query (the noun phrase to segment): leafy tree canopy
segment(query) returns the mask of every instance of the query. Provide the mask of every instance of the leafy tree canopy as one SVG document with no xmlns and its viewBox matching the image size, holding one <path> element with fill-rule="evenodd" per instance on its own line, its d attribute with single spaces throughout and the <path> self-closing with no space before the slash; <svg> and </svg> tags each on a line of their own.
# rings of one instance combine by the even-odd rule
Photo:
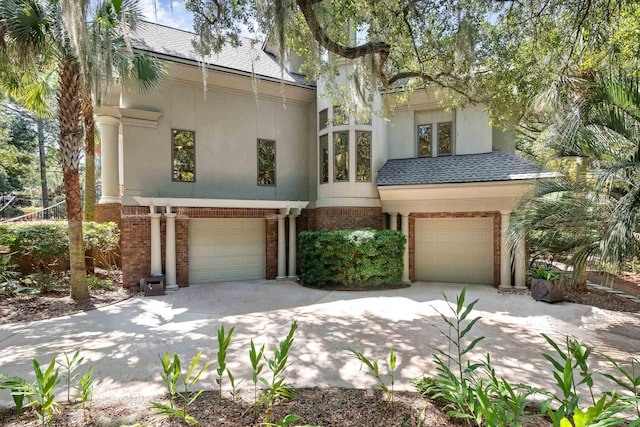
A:
<svg viewBox="0 0 640 427">
<path fill-rule="evenodd" d="M 185 6 L 195 14 L 194 28 L 198 36 L 194 43 L 198 52 L 203 56 L 218 52 L 226 41 L 236 45 L 242 26 L 270 35 L 270 43 L 278 45 L 283 58 L 285 51 L 294 51 L 304 58 L 304 71 L 314 78 L 336 75 L 331 61 L 321 61 L 322 49 L 355 62 L 362 72 L 359 83 L 363 93 L 374 86 L 390 89 L 401 87 L 406 93 L 426 86 L 443 90 L 459 103 L 482 102 L 487 105 L 495 121 L 501 122 L 520 115 L 531 98 L 560 76 L 605 65 L 613 53 L 620 59 L 635 64 L 639 48 L 637 35 L 639 7 L 637 3 L 606 0 L 533 0 L 525 2 L 492 0 L 361 0 L 269 0 L 258 2 L 251 0 L 185 0 Z"/>
</svg>

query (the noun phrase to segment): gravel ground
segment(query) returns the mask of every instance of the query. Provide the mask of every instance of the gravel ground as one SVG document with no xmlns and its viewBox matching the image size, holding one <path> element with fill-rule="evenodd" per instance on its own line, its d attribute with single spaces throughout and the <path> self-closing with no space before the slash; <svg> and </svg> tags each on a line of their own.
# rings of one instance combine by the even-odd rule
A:
<svg viewBox="0 0 640 427">
<path fill-rule="evenodd" d="M 379 426 L 417 426 L 422 416 L 422 426 L 460 426 L 465 424 L 450 418 L 435 404 L 416 392 L 396 392 L 392 408 L 385 400 L 379 391 L 337 388 L 297 389 L 297 399 L 279 403 L 274 409 L 274 419 L 279 419 L 288 414 L 299 414 L 305 424 L 342 427 Z M 149 407 L 150 402 L 135 396 L 117 396 L 94 402 L 91 417 L 86 417 L 81 408 L 71 404 L 63 404 L 50 426 L 111 426 L 132 425 L 138 423 L 149 426 L 181 426 L 178 421 L 155 415 Z M 111 290 L 96 290 L 91 292 L 91 301 L 79 305 L 68 298 L 68 291 L 61 289 L 49 294 L 0 299 L 0 324 L 43 319 L 92 309 L 128 298 L 130 294 L 117 286 Z M 245 390 L 234 399 L 228 398 L 218 399 L 216 392 L 207 391 L 202 394 L 189 412 L 204 426 L 227 426 L 234 427 L 260 425 L 263 411 L 254 419 L 253 396 Z M 567 301 L 596 306 L 607 310 L 640 312 L 640 304 L 596 289 L 578 293 L 567 287 L 565 297 Z M 591 272 L 588 279 L 640 297 L 640 275 L 628 275 L 616 277 Z M 34 413 L 26 411 L 18 416 L 9 408 L 0 409 L 0 425 L 11 427 L 36 426 L 41 424 Z M 534 418 L 527 421 L 526 427 L 545 427 L 553 425 L 546 419 Z"/>
</svg>

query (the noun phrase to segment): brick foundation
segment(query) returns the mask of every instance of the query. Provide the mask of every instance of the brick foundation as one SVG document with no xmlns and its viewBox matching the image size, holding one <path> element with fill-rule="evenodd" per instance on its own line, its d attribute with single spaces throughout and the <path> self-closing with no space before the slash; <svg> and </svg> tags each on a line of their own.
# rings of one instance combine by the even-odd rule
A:
<svg viewBox="0 0 640 427">
<path fill-rule="evenodd" d="M 353 207 L 329 207 L 325 208 L 315 208 L 313 229 L 318 230 L 326 230 L 331 231 L 343 229 L 349 229 L 370 228 L 379 230 L 385 228 L 386 220 L 386 214 L 382 213 L 381 208 Z"/>
<path fill-rule="evenodd" d="M 485 212 L 448 212 L 426 213 L 411 213 L 409 219 L 409 277 L 411 281 L 415 281 L 415 218 L 493 218 L 493 249 L 494 247 L 493 260 L 494 269 L 493 276 L 493 283 L 494 287 L 498 287 L 500 282 L 500 262 L 501 240 L 501 217 L 499 212 L 495 211 L 489 211 Z"/>
<path fill-rule="evenodd" d="M 266 218 L 266 265 L 265 278 L 270 279 L 275 279 L 277 272 L 277 209 L 242 209 L 220 208 L 198 208 L 178 207 L 176 211 L 176 281 L 181 288 L 189 285 L 189 262 L 188 255 L 189 219 L 198 218 Z M 123 286 L 133 288 L 137 287 L 140 278 L 150 275 L 150 237 L 151 233 L 149 211 L 149 207 L 122 206 L 122 236 Z M 164 265 L 166 234 L 166 218 L 162 214 L 161 221 L 161 227 L 162 265 Z"/>
</svg>

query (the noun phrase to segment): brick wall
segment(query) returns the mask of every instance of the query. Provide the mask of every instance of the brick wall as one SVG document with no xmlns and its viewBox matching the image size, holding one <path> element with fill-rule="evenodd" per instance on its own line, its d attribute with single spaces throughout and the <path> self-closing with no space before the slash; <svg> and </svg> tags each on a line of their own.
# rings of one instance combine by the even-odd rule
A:
<svg viewBox="0 0 640 427">
<path fill-rule="evenodd" d="M 500 213 L 496 211 L 489 211 L 485 212 L 448 212 L 426 213 L 411 213 L 409 219 L 409 276 L 411 281 L 415 281 L 415 218 L 493 218 L 493 248 L 494 246 L 493 261 L 494 266 L 493 283 L 494 287 L 498 287 L 500 282 L 500 261 L 501 239 L 501 220 Z"/>
<path fill-rule="evenodd" d="M 189 262 L 188 255 L 189 219 L 194 218 L 266 218 L 266 270 L 265 274 L 267 279 L 275 279 L 277 272 L 277 209 L 242 209 L 220 208 L 198 208 L 178 207 L 176 211 L 176 281 L 181 288 L 189 285 Z M 132 288 L 138 286 L 139 279 L 150 274 L 150 220 L 148 207 L 122 206 L 122 252 L 123 286 Z M 166 218 L 162 214 L 161 221 L 161 244 L 162 264 L 164 269 L 166 233 Z"/>
<path fill-rule="evenodd" d="M 116 222 L 121 229 L 122 225 L 121 210 L 121 205 L 118 203 L 110 203 L 108 204 L 96 204 L 94 213 L 95 215 L 95 221 L 99 223 L 110 222 Z"/>
<path fill-rule="evenodd" d="M 325 208 L 319 208 L 315 209 L 314 230 L 328 230 L 330 231 L 344 229 L 353 229 L 364 228 L 381 229 L 385 228 L 386 220 L 386 216 L 380 208 L 354 207 L 329 207 Z"/>
</svg>

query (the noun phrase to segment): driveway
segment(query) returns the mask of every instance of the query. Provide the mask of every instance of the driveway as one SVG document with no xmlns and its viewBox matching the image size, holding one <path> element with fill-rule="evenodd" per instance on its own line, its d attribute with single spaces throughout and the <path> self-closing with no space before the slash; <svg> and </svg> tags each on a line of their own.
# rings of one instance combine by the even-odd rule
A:
<svg viewBox="0 0 640 427">
<path fill-rule="evenodd" d="M 265 344 L 270 355 L 276 342 L 287 334 L 291 322 L 296 318 L 299 324 L 286 377 L 295 387 L 332 386 L 365 388 L 373 386 L 372 378 L 359 371 L 360 364 L 343 350 L 350 346 L 375 359 L 385 359 L 392 345 L 398 356 L 397 389 L 411 389 L 410 380 L 423 374 L 436 372 L 430 356 L 436 348 L 446 349 L 446 343 L 436 328 L 444 326 L 437 311 L 446 312 L 442 291 L 453 301 L 463 286 L 419 282 L 406 289 L 366 292 L 331 292 L 304 288 L 292 282 L 254 281 L 192 286 L 162 297 L 137 297 L 100 309 L 65 317 L 35 322 L 0 326 L 0 371 L 32 378 L 31 357 L 45 363 L 65 351 L 72 353 L 79 348 L 87 361 L 96 368 L 97 396 L 115 393 L 122 397 L 147 397 L 163 392 L 158 355 L 177 351 L 185 366 L 199 350 L 212 365 L 201 383 L 208 388 L 215 388 L 216 330 L 221 325 L 236 327 L 228 357 L 228 366 L 237 378 L 245 378 L 244 387 L 250 386 L 249 341 L 252 337 L 258 345 Z M 553 379 L 548 365 L 540 353 L 553 351 L 539 334 L 546 333 L 559 342 L 569 335 L 589 344 L 596 353 L 604 353 L 626 365 L 632 357 L 640 355 L 640 314 L 615 313 L 588 306 L 566 303 L 551 305 L 534 301 L 527 295 L 500 294 L 491 286 L 469 286 L 466 302 L 480 298 L 472 315 L 481 317 L 472 334 L 486 337 L 473 352 L 472 357 L 480 357 L 489 351 L 498 373 L 513 381 L 551 387 Z M 600 355 L 592 359 L 593 370 L 614 372 Z M 0 392 L 0 405 L 10 405 L 9 392 Z M 596 384 L 608 385 L 597 376 Z"/>
</svg>

